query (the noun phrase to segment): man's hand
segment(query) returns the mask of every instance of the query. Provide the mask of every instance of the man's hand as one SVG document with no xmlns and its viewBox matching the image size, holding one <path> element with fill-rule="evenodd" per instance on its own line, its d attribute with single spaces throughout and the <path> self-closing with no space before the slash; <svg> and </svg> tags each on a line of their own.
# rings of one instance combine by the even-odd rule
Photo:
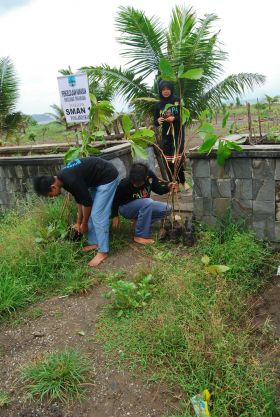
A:
<svg viewBox="0 0 280 417">
<path fill-rule="evenodd" d="M 176 193 L 179 192 L 179 184 L 176 182 L 172 182 L 168 184 L 170 189 L 170 190 L 174 190 Z"/>
<path fill-rule="evenodd" d="M 112 223 L 112 228 L 114 229 L 118 229 L 120 226 L 120 218 L 119 216 L 115 216 L 114 218 L 113 216 Z"/>
<path fill-rule="evenodd" d="M 82 223 L 80 227 L 80 233 L 84 234 L 87 233 L 88 229 L 87 223 Z"/>
<path fill-rule="evenodd" d="M 165 119 L 163 118 L 165 117 L 159 117 L 157 120 L 158 124 L 161 125 Z"/>
<path fill-rule="evenodd" d="M 163 119 L 167 122 L 172 123 L 175 119 L 175 117 L 174 116 L 170 116 L 168 117 L 165 119 Z"/>
<path fill-rule="evenodd" d="M 80 232 L 81 224 L 77 222 L 77 224 L 76 222 L 73 226 L 72 224 L 72 229 L 73 229 L 79 233 L 82 233 Z"/>
</svg>

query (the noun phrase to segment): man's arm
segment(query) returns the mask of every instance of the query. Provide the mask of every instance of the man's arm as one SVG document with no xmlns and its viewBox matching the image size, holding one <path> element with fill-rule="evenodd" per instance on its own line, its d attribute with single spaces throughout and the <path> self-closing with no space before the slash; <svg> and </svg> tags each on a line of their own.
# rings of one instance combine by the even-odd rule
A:
<svg viewBox="0 0 280 417">
<path fill-rule="evenodd" d="M 88 229 L 88 225 L 87 227 L 89 217 L 90 217 L 92 206 L 83 206 L 83 215 L 82 222 L 80 228 L 80 232 L 82 233 L 86 233 Z"/>
</svg>

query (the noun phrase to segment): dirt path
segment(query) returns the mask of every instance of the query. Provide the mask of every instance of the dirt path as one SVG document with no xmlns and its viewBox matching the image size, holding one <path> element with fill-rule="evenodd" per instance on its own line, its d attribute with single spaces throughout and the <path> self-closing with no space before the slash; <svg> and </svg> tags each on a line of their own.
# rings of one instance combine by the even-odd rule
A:
<svg viewBox="0 0 280 417">
<path fill-rule="evenodd" d="M 127 372 L 122 372 L 108 366 L 108 359 L 102 352 L 101 346 L 95 341 L 95 328 L 97 317 L 106 301 L 102 296 L 105 288 L 99 285 L 92 289 L 87 295 L 71 297 L 56 297 L 32 307 L 40 311 L 41 316 L 36 319 L 27 319 L 18 326 L 9 326 L 1 329 L 0 338 L 0 377 L 2 390 L 10 391 L 13 386 L 13 402 L 9 408 L 0 409 L 0 417 L 122 417 L 126 416 L 141 417 L 160 417 L 176 407 L 178 401 L 160 385 L 147 385 L 140 379 L 135 379 Z M 73 347 L 88 354 L 93 364 L 93 371 L 94 377 L 89 389 L 85 400 L 81 403 L 76 403 L 70 406 L 58 404 L 46 405 L 31 404 L 27 405 L 22 403 L 22 398 L 16 382 L 20 368 L 46 352 L 52 352 L 56 350 L 62 350 L 66 347 Z M 111 257 L 106 266 L 102 267 L 103 270 L 117 270 L 121 267 L 129 272 L 148 259 L 139 250 L 131 245 L 128 249 Z M 84 336 L 78 335 L 82 331 Z"/>
</svg>

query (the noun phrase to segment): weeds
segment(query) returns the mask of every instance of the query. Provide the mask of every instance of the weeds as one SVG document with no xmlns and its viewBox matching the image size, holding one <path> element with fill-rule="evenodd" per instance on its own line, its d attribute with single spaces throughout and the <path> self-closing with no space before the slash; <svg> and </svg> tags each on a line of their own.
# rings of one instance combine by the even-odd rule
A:
<svg viewBox="0 0 280 417">
<path fill-rule="evenodd" d="M 24 385 L 24 389 L 28 398 L 32 399 L 37 398 L 41 399 L 69 401 L 82 396 L 89 378 L 89 374 L 91 367 L 87 358 L 82 356 L 80 353 L 73 350 L 69 351 L 50 353 L 42 360 L 22 370 L 21 379 Z"/>
<path fill-rule="evenodd" d="M 55 218 L 61 216 L 62 198 L 47 203 L 43 206 L 39 205 L 32 205 L 32 212 L 28 204 L 21 214 L 13 211 L 6 213 L 0 224 L 0 314 L 4 319 L 6 314 L 52 294 L 68 294 L 85 290 L 90 286 L 93 278 L 86 269 L 86 263 L 84 259 L 79 260 L 79 244 L 67 241 L 51 240 L 46 244 L 40 245 L 35 242 L 37 230 L 44 227 Z"/>
<path fill-rule="evenodd" d="M 113 298 L 113 301 L 111 305 L 112 308 L 118 310 L 117 316 L 120 317 L 134 309 L 140 308 L 146 306 L 148 300 L 151 298 L 154 288 L 152 275 L 146 275 L 140 282 L 136 283 L 122 280 L 118 280 L 110 284 L 111 290 L 104 294 L 107 299 Z"/>
<path fill-rule="evenodd" d="M 184 411 L 178 417 L 188 416 L 192 415 L 191 397 L 208 388 L 213 397 L 210 407 L 211 416 L 236 417 L 276 417 L 278 410 L 275 400 L 275 391 L 274 376 L 269 366 L 261 361 L 258 347 L 262 342 L 262 334 L 258 339 L 252 336 L 252 324 L 248 307 L 248 296 L 265 281 L 263 265 L 270 254 L 269 250 L 256 240 L 252 234 L 238 229 L 224 230 L 222 244 L 220 232 L 202 232 L 197 247 L 192 249 L 186 257 L 183 253 L 174 253 L 172 258 L 163 255 L 162 248 L 148 248 L 156 262 L 151 274 L 157 278 L 155 283 L 157 291 L 153 294 L 153 302 L 147 304 L 141 312 L 136 309 L 131 310 L 130 315 L 117 320 L 105 309 L 98 325 L 98 337 L 104 344 L 106 351 L 118 352 L 118 361 L 123 362 L 133 370 L 146 369 L 156 371 L 157 377 L 172 385 L 180 388 L 185 398 Z M 223 276 L 216 267 L 215 273 L 206 269 L 213 265 L 203 267 L 201 259 L 205 254 L 211 258 L 211 264 L 228 267 Z"/>
<path fill-rule="evenodd" d="M 0 408 L 7 406 L 11 403 L 11 398 L 10 394 L 4 391 L 0 390 Z"/>
</svg>

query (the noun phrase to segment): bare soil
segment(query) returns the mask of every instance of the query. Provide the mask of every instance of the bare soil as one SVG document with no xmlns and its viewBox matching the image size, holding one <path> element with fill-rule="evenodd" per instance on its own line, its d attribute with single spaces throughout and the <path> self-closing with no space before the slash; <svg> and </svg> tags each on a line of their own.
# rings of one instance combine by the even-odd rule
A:
<svg viewBox="0 0 280 417">
<path fill-rule="evenodd" d="M 38 319 L 26 319 L 19 325 L 7 325 L 2 328 L 0 334 L 0 372 L 1 390 L 10 392 L 13 398 L 12 404 L 8 407 L 0 409 L 0 417 L 122 417 L 126 416 L 137 417 L 160 417 L 169 413 L 174 413 L 178 406 L 179 400 L 161 384 L 152 384 L 145 383 L 145 376 L 135 377 L 127 371 L 121 371 L 114 367 L 110 366 L 110 362 L 95 338 L 95 328 L 98 315 L 106 302 L 102 294 L 107 289 L 101 285 L 96 285 L 85 295 L 66 297 L 56 297 L 31 307 L 42 310 L 41 315 Z M 24 403 L 22 388 L 18 380 L 20 369 L 27 364 L 43 356 L 46 352 L 61 351 L 66 347 L 72 347 L 88 355 L 93 365 L 92 371 L 93 375 L 84 400 L 71 404 L 51 403 Z M 127 249 L 109 258 L 106 264 L 100 266 L 103 271 L 112 271 L 121 269 L 130 273 L 143 263 L 149 269 L 152 261 L 135 245 L 131 244 Z M 84 332 L 84 336 L 79 335 L 80 331 Z"/>
</svg>

